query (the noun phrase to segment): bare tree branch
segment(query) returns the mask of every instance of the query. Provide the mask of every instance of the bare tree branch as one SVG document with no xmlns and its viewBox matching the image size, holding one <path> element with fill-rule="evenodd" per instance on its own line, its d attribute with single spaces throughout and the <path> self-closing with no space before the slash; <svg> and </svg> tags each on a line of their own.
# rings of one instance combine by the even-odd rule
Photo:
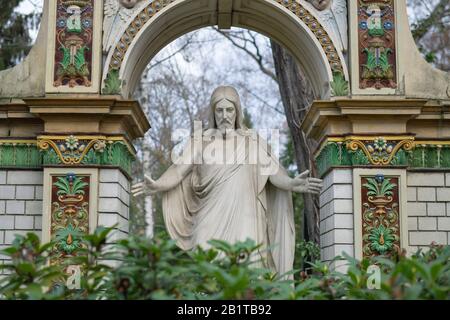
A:
<svg viewBox="0 0 450 320">
<path fill-rule="evenodd" d="M 259 45 L 257 44 L 255 36 L 249 31 L 246 33 L 249 35 L 250 39 L 247 37 L 236 35 L 236 33 L 222 31 L 217 28 L 214 28 L 215 31 L 222 35 L 228 40 L 236 47 L 242 50 L 252 58 L 258 65 L 261 71 L 266 75 L 270 77 L 273 81 L 278 82 L 276 75 L 271 69 L 269 69 L 264 65 L 263 56 L 260 51 Z M 247 47 L 249 43 L 256 52 L 254 52 Z M 241 45 L 237 40 L 244 42 Z"/>
</svg>

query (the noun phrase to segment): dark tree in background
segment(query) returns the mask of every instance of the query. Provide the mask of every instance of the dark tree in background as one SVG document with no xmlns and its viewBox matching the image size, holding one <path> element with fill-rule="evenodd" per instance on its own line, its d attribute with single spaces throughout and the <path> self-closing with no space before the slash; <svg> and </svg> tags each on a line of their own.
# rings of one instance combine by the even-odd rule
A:
<svg viewBox="0 0 450 320">
<path fill-rule="evenodd" d="M 32 41 L 29 30 L 36 29 L 40 21 L 41 13 L 35 11 L 29 14 L 22 14 L 14 11 L 23 0 L 1 0 L 0 19 L 0 70 L 3 70 L 12 67 L 21 61 L 29 52 L 32 46 Z"/>
<path fill-rule="evenodd" d="M 412 32 L 414 39 L 420 50 L 424 55 L 428 62 L 432 63 L 438 68 L 444 71 L 450 72 L 450 0 L 408 0 L 408 6 L 414 14 L 410 18 Z"/>
<path fill-rule="evenodd" d="M 275 69 L 286 118 L 292 138 L 293 152 L 298 172 L 302 172 L 309 169 L 312 175 L 316 176 L 311 150 L 315 149 L 315 142 L 308 139 L 300 128 L 300 125 L 305 117 L 307 112 L 311 105 L 314 98 L 312 88 L 308 80 L 290 53 L 276 42 L 271 41 Z M 305 240 L 319 243 L 320 238 L 319 221 L 319 211 L 318 196 L 314 196 L 310 194 L 303 194 L 303 202 L 304 214 L 302 219 L 304 223 L 303 236 Z"/>
</svg>

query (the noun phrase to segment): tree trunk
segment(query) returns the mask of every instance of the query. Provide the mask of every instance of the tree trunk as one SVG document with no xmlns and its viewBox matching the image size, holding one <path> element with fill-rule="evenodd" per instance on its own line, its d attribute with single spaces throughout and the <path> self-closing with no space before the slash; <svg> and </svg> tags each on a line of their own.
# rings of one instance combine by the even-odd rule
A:
<svg viewBox="0 0 450 320">
<path fill-rule="evenodd" d="M 308 170 L 315 176 L 315 170 L 311 152 L 316 142 L 308 140 L 303 132 L 300 128 L 300 125 L 306 115 L 307 111 L 310 107 L 314 98 L 312 88 L 304 74 L 297 64 L 295 60 L 288 51 L 272 40 L 271 43 L 276 73 L 278 80 L 281 96 L 287 121 L 292 137 L 297 167 L 300 172 Z M 305 240 L 314 242 L 318 244 L 320 240 L 319 221 L 319 206 L 318 197 L 307 194 L 303 194 L 304 206 Z"/>
</svg>

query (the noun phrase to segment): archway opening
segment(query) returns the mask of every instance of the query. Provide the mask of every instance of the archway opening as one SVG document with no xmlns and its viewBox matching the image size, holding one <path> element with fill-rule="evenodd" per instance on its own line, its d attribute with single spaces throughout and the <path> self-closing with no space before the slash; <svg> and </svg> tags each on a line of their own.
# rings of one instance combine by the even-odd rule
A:
<svg viewBox="0 0 450 320">
<path fill-rule="evenodd" d="M 157 180 L 172 163 L 172 152 L 179 147 L 177 154 L 185 145 L 186 141 L 193 129 L 193 120 L 201 121 L 206 126 L 210 110 L 209 101 L 212 91 L 218 86 L 224 84 L 232 85 L 238 89 L 244 111 L 246 125 L 264 136 L 272 146 L 279 144 L 278 155 L 293 177 L 297 171 L 292 148 L 292 142 L 281 99 L 273 60 L 270 39 L 260 34 L 248 30 L 234 28 L 225 32 L 212 28 L 203 28 L 180 37 L 159 52 L 151 61 L 140 80 L 133 98 L 139 101 L 153 126 L 144 139 L 136 143 L 136 147 L 139 151 L 139 161 L 132 176 L 141 181 L 144 172 Z M 132 224 L 144 224 L 145 216 L 136 214 L 137 210 L 146 213 L 147 221 L 150 225 L 150 234 L 165 229 L 164 225 L 160 195 L 153 195 L 136 204 L 136 211 L 131 216 Z M 303 209 L 302 196 L 296 194 L 293 199 L 294 203 L 298 241 L 304 236 L 301 231 Z M 186 134 L 181 138 L 176 132 L 182 128 Z M 279 138 L 273 135 L 280 134 Z"/>
<path fill-rule="evenodd" d="M 176 39 L 192 31 L 211 26 L 217 26 L 223 30 L 233 27 L 245 28 L 269 37 L 284 47 L 291 53 L 311 84 L 312 96 L 316 99 L 328 99 L 331 95 L 330 86 L 334 73 L 339 72 L 348 80 L 347 71 L 342 53 L 336 48 L 334 40 L 312 11 L 308 4 L 292 0 L 283 1 L 265 0 L 228 1 L 230 6 L 220 7 L 221 2 L 197 0 L 177 0 L 161 2 L 155 0 L 146 6 L 142 6 L 129 24 L 125 28 L 118 42 L 112 44 L 111 48 L 106 55 L 106 67 L 103 74 L 103 80 L 107 79 L 110 72 L 116 70 L 119 77 L 122 82 L 121 95 L 126 98 L 131 98 L 136 91 L 142 75 L 150 62 L 163 48 Z M 148 116 L 152 123 L 152 115 Z"/>
</svg>

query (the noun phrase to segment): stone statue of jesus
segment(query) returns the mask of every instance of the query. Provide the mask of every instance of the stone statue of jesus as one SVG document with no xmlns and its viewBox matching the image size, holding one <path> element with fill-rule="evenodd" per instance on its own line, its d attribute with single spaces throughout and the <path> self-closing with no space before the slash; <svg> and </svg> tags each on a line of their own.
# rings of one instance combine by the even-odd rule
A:
<svg viewBox="0 0 450 320">
<path fill-rule="evenodd" d="M 207 242 L 212 239 L 220 239 L 232 243 L 249 238 L 262 245 L 260 252 L 262 264 L 281 274 L 293 269 L 295 238 L 293 208 L 291 192 L 311 193 L 318 194 L 322 187 L 322 180 L 308 177 L 310 172 L 306 171 L 294 178 L 289 177 L 263 139 L 245 127 L 242 109 L 238 92 L 231 86 L 221 86 L 214 91 L 211 97 L 209 127 L 198 135 L 194 134 L 181 155 L 167 171 L 156 181 L 149 176 L 145 176 L 145 182 L 134 185 L 132 191 L 135 196 L 145 193 L 163 192 L 163 213 L 166 226 L 170 235 L 182 249 L 189 250 L 197 246 L 208 247 Z"/>
</svg>

